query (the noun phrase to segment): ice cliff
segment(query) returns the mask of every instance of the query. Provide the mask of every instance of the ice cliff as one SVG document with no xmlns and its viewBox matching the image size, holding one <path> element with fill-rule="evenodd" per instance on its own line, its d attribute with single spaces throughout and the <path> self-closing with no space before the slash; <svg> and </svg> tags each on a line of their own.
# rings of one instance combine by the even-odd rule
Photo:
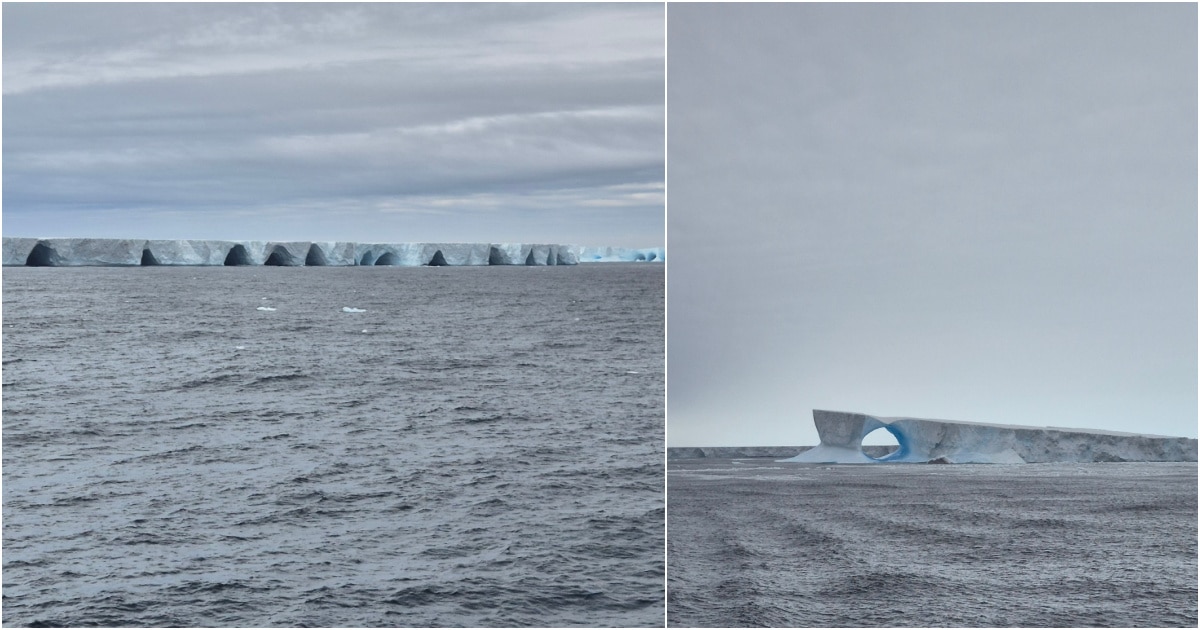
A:
<svg viewBox="0 0 1200 630">
<path fill-rule="evenodd" d="M 645 248 L 641 249 L 614 247 L 582 247 L 579 251 L 579 260 L 583 262 L 608 262 L 661 261 L 665 261 L 665 248 Z"/>
<path fill-rule="evenodd" d="M 1117 461 L 1197 461 L 1197 439 L 1094 430 L 990 424 L 897 417 L 877 417 L 856 413 L 814 410 L 813 415 L 821 444 L 783 462 L 834 463 L 918 462 L 969 463 L 1112 462 Z M 877 458 L 870 457 L 863 452 L 862 440 L 868 434 L 881 428 L 891 433 L 900 445 L 893 453 Z"/>
<path fill-rule="evenodd" d="M 57 238 L 46 239 L 3 237 L 3 266 L 218 266 L 223 265 L 330 266 L 382 265 L 387 266 L 574 265 L 581 262 L 664 261 L 664 248 L 638 249 L 551 244 L 491 243 L 392 243 L 231 241 L 209 240 L 150 240 Z"/>
</svg>

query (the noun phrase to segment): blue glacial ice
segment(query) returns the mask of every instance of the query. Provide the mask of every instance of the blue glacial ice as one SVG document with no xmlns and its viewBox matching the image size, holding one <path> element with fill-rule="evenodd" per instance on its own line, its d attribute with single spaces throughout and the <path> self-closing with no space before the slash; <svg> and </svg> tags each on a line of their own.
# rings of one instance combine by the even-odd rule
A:
<svg viewBox="0 0 1200 630">
<path fill-rule="evenodd" d="M 879 417 L 856 413 L 814 410 L 813 415 L 821 444 L 785 461 L 811 463 L 920 463 L 935 461 L 945 463 L 990 463 L 1005 464 L 1059 462 L 1171 461 L 1197 461 L 1197 440 L 1193 438 L 1159 436 L 1098 430 L 990 424 L 900 417 Z M 898 449 L 878 459 L 865 455 L 862 446 L 863 438 L 877 429 L 887 430 L 897 440 Z"/>
<path fill-rule="evenodd" d="M 580 247 L 579 258 L 580 262 L 636 262 L 640 261 L 653 262 L 665 262 L 665 248 L 645 248 L 601 247 Z"/>
</svg>

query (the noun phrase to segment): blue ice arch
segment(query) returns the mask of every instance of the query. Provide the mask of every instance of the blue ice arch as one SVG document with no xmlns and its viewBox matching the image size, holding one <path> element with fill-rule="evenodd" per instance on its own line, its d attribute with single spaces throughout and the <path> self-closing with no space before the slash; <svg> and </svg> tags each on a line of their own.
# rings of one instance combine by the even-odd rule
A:
<svg viewBox="0 0 1200 630">
<path fill-rule="evenodd" d="M 820 439 L 820 445 L 784 461 L 808 463 L 920 463 L 934 461 L 949 463 L 984 463 L 1007 464 L 1057 462 L 1172 461 L 1197 461 L 1197 439 L 1096 430 L 992 424 L 899 417 L 877 417 L 860 413 L 814 410 L 813 417 Z M 862 440 L 866 435 L 880 428 L 887 430 L 896 438 L 899 446 L 894 452 L 879 458 L 872 458 L 863 452 Z"/>
</svg>

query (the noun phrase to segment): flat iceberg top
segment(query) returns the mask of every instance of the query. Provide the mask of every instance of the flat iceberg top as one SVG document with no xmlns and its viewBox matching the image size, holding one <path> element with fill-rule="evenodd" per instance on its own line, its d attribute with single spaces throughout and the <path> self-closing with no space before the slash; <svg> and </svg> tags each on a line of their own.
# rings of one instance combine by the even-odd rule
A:
<svg viewBox="0 0 1200 630">
<path fill-rule="evenodd" d="M 860 413 L 814 410 L 813 417 L 821 442 L 818 446 L 785 461 L 816 463 L 922 462 L 1011 464 L 1057 462 L 1184 461 L 1196 461 L 1197 442 L 1195 438 L 1172 437 L 1093 429 L 1078 429 L 1058 427 L 1009 425 L 903 417 L 878 417 Z M 895 438 L 898 445 L 895 451 L 878 458 L 864 453 L 862 442 L 867 435 L 882 428 Z"/>
<path fill-rule="evenodd" d="M 1182 436 L 1174 436 L 1084 428 L 1030 425 L 1019 425 L 924 418 L 905 416 L 875 416 L 868 414 L 861 414 L 878 420 L 885 424 L 891 424 L 898 421 L 916 421 L 946 424 L 1016 430 L 1047 430 L 1064 432 L 1127 437 L 1141 437 L 1174 439 Z M 814 414 L 820 413 L 849 414 L 856 414 L 859 412 L 852 412 L 828 410 L 814 410 Z"/>
</svg>

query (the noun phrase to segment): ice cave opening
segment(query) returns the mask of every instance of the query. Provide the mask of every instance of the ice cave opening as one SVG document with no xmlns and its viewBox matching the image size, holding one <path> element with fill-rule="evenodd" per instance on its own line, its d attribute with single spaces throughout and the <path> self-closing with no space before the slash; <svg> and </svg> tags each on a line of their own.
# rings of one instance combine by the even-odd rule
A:
<svg viewBox="0 0 1200 630">
<path fill-rule="evenodd" d="M 154 256 L 149 248 L 144 248 L 142 254 L 140 262 L 141 266 L 156 266 L 160 264 L 158 260 Z"/>
<path fill-rule="evenodd" d="M 375 264 L 375 258 L 372 252 L 368 250 L 368 251 L 364 253 L 358 264 L 362 266 L 369 266 Z"/>
<path fill-rule="evenodd" d="M 310 245 L 310 247 L 306 256 L 305 263 L 306 266 L 327 266 L 327 261 L 322 250 L 315 244 Z"/>
<path fill-rule="evenodd" d="M 891 426 L 884 426 L 875 429 L 864 436 L 861 445 L 864 447 L 870 446 L 885 447 L 889 452 L 876 458 L 864 448 L 863 450 L 864 454 L 872 459 L 879 460 L 886 458 L 900 448 L 899 434 Z M 871 451 L 878 453 L 880 449 L 871 449 Z"/>
<path fill-rule="evenodd" d="M 524 263 L 527 266 L 532 266 L 536 265 L 536 261 L 534 256 L 534 252 L 531 250 L 528 255 Z"/>
<path fill-rule="evenodd" d="M 433 256 L 427 266 L 448 266 L 447 262 L 441 251 L 442 250 L 437 250 Z"/>
<path fill-rule="evenodd" d="M 239 244 L 232 247 L 228 253 L 223 263 L 226 266 L 243 266 L 252 264 L 249 258 L 248 254 L 243 246 Z"/>
<path fill-rule="evenodd" d="M 41 243 L 37 243 L 26 259 L 26 266 L 54 266 L 53 259 L 56 258 L 56 253 L 50 248 Z"/>
<path fill-rule="evenodd" d="M 263 264 L 266 266 L 295 266 L 295 259 L 286 249 L 281 246 L 276 246 Z"/>
<path fill-rule="evenodd" d="M 399 259 L 397 255 L 391 252 L 386 252 L 377 258 L 373 264 L 377 266 L 381 265 L 390 266 L 394 266 L 399 264 Z"/>
</svg>

